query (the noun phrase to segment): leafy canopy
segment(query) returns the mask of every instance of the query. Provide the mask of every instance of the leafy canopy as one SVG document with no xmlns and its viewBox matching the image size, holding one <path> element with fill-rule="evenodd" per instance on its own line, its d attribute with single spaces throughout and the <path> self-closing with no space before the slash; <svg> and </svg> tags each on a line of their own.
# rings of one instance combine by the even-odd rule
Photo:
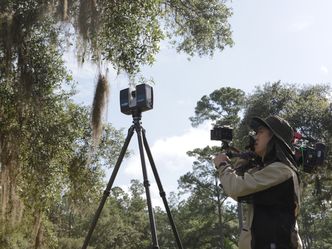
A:
<svg viewBox="0 0 332 249">
<path fill-rule="evenodd" d="M 184 52 L 191 56 L 196 55 L 213 55 L 216 50 L 222 51 L 226 46 L 232 46 L 231 30 L 228 20 L 232 13 L 224 1 L 180 0 L 120 0 L 88 0 L 84 1 L 76 0 L 50 0 L 46 1 L 36 0 L 23 1 L 17 0 L 7 0 L 0 3 L 0 28 L 1 38 L 7 46 L 7 51 L 21 46 L 20 31 L 29 29 L 35 22 L 50 18 L 55 23 L 60 21 L 64 24 L 57 35 L 71 33 L 73 38 L 68 41 L 77 40 L 78 57 L 82 63 L 87 59 L 91 59 L 99 64 L 104 60 L 111 62 L 115 68 L 133 74 L 139 71 L 141 65 L 153 63 L 155 55 L 159 52 L 159 43 L 167 37 L 179 52 Z M 69 25 L 73 28 L 74 32 L 67 31 Z"/>
</svg>

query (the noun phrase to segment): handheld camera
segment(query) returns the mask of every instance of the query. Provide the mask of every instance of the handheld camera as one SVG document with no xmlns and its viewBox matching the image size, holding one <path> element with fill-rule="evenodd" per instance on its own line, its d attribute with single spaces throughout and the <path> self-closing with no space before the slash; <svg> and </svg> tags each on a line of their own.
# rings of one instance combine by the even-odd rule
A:
<svg viewBox="0 0 332 249">
<path fill-rule="evenodd" d="M 293 142 L 295 149 L 295 160 L 299 167 L 301 164 L 304 172 L 310 173 L 314 171 L 317 167 L 323 165 L 325 159 L 326 147 L 324 143 L 318 142 L 312 138 L 303 136 L 299 133 L 295 132 L 294 138 L 294 142 Z"/>
<path fill-rule="evenodd" d="M 215 126 L 210 132 L 210 139 L 213 140 L 224 141 L 228 142 L 232 141 L 233 137 L 233 128 L 232 128 L 229 126 Z"/>
</svg>

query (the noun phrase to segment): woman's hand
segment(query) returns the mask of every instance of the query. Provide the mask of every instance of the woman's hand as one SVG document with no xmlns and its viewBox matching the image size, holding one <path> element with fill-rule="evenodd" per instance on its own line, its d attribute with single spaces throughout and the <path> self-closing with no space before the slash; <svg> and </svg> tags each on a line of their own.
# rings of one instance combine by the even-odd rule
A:
<svg viewBox="0 0 332 249">
<path fill-rule="evenodd" d="M 230 163 L 230 160 L 228 156 L 224 153 L 219 153 L 219 154 L 215 156 L 214 161 L 215 166 L 217 169 L 223 164 L 225 165 Z"/>
</svg>

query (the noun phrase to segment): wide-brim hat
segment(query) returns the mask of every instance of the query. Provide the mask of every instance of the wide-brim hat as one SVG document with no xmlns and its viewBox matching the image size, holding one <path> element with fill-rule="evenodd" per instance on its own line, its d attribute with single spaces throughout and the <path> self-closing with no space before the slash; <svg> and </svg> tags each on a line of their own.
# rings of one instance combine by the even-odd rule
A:
<svg viewBox="0 0 332 249">
<path fill-rule="evenodd" d="M 294 137 L 294 131 L 293 129 L 287 121 L 278 116 L 274 115 L 268 117 L 264 119 L 259 117 L 254 117 L 250 123 L 250 127 L 255 130 L 257 130 L 260 126 L 264 126 L 270 129 L 277 139 L 279 139 L 287 148 L 293 155 L 295 152 L 292 142 Z"/>
</svg>

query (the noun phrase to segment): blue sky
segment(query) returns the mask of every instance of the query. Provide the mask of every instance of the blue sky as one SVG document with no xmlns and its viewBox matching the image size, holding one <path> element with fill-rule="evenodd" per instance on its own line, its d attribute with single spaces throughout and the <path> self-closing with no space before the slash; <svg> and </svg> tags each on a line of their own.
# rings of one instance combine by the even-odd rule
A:
<svg viewBox="0 0 332 249">
<path fill-rule="evenodd" d="M 204 147 L 208 144 L 217 145 L 218 143 L 209 141 L 209 132 L 211 127 L 208 123 L 193 129 L 188 118 L 194 114 L 194 109 L 198 100 L 204 95 L 209 94 L 216 89 L 227 86 L 241 89 L 248 93 L 252 92 L 254 88 L 267 82 L 272 82 L 280 80 L 284 83 L 311 84 L 324 83 L 331 83 L 332 57 L 332 1 L 328 0 L 253 0 L 249 1 L 241 0 L 227 3 L 233 10 L 233 15 L 230 20 L 235 44 L 232 48 L 227 48 L 222 52 L 218 52 L 212 57 L 195 57 L 188 60 L 188 56 L 184 54 L 178 54 L 165 41 L 161 45 L 161 52 L 157 55 L 155 65 L 143 67 L 142 76 L 154 79 L 154 109 L 143 113 L 142 124 L 147 132 L 147 137 L 162 183 L 167 194 L 171 191 L 176 191 L 178 178 L 182 175 L 191 170 L 193 159 L 186 157 L 186 151 L 199 147 Z M 77 102 L 89 105 L 92 103 L 97 72 L 95 67 L 87 64 L 80 68 L 76 65 L 76 61 L 71 54 L 67 54 L 66 59 L 75 79 L 78 83 L 78 94 L 74 97 Z M 129 128 L 132 122 L 132 117 L 120 113 L 119 102 L 119 91 L 128 87 L 128 78 L 124 75 L 117 76 L 114 72 L 109 72 L 109 81 L 112 87 L 106 120 L 111 123 L 117 128 Z M 135 134 L 129 147 L 135 153 L 132 157 L 124 161 L 114 184 L 125 188 L 133 178 L 142 180 L 142 176 Z M 154 182 L 153 176 L 150 172 L 151 190 L 154 204 L 162 206 L 157 187 Z"/>
</svg>

